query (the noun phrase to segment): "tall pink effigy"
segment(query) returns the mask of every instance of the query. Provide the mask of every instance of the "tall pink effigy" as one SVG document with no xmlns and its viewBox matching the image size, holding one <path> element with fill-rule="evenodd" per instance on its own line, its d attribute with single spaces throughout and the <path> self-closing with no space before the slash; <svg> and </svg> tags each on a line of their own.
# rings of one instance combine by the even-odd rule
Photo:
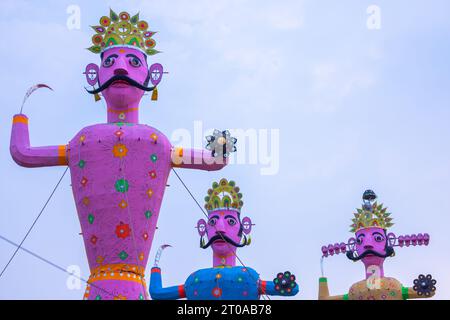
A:
<svg viewBox="0 0 450 320">
<path fill-rule="evenodd" d="M 156 43 L 146 21 L 140 20 L 139 14 L 132 16 L 125 11 L 118 14 L 111 10 L 110 15 L 101 17 L 98 26 L 92 27 L 95 31 L 89 50 L 101 56 L 101 65 L 89 64 L 86 68 L 86 78 L 93 90 L 88 90 L 98 102 L 102 94 L 107 106 L 107 122 L 82 128 L 68 144 L 56 146 L 34 147 L 30 146 L 27 115 L 20 113 L 13 117 L 10 151 L 13 158 L 19 165 L 26 167 L 66 166 L 70 168 L 72 190 L 80 222 L 90 270 L 90 275 L 84 299 L 147 299 L 148 295 L 144 278 L 145 270 L 157 223 L 169 173 L 174 167 L 204 170 L 219 170 L 227 164 L 223 157 L 213 157 L 210 151 L 178 148 L 173 147 L 167 137 L 154 127 L 139 123 L 139 105 L 145 92 L 152 92 L 152 101 L 157 99 L 157 88 L 164 72 L 162 65 L 153 61 L 158 52 L 155 48 Z"/>
</svg>

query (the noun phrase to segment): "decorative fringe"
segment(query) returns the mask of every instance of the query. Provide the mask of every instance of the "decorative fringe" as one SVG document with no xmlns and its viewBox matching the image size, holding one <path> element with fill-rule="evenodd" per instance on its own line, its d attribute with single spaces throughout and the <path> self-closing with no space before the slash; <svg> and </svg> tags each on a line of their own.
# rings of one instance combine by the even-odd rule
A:
<svg viewBox="0 0 450 320">
<path fill-rule="evenodd" d="M 158 92 L 156 86 L 155 88 L 152 92 L 151 100 L 154 101 L 156 101 L 158 98 Z"/>
<path fill-rule="evenodd" d="M 97 102 L 101 100 L 101 98 L 99 94 L 97 93 L 95 94 L 94 95 L 95 102 Z"/>
</svg>

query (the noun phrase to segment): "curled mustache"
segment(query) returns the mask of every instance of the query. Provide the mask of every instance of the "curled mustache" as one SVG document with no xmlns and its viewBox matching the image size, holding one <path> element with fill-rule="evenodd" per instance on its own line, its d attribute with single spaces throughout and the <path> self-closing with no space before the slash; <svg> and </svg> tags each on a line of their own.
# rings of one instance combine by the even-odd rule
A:
<svg viewBox="0 0 450 320">
<path fill-rule="evenodd" d="M 201 248 L 205 249 L 209 247 L 214 241 L 219 240 L 223 240 L 232 245 L 236 247 L 243 247 L 247 245 L 247 238 L 244 234 L 244 242 L 241 244 L 235 242 L 231 239 L 224 235 L 216 234 L 218 235 L 213 236 L 205 245 L 201 246 L 200 244 Z"/>
<path fill-rule="evenodd" d="M 348 251 L 346 254 L 347 258 L 353 261 L 358 261 L 369 255 L 373 255 L 382 258 L 384 258 L 392 256 L 394 254 L 394 250 L 393 247 L 389 246 L 387 246 L 386 249 L 386 254 L 382 254 L 373 250 L 369 250 L 365 251 L 360 255 L 355 257 L 354 254 L 355 251 Z"/>
<path fill-rule="evenodd" d="M 110 86 L 113 82 L 118 81 L 124 81 L 133 86 L 145 91 L 151 91 L 155 89 L 155 87 L 147 87 L 132 79 L 125 75 L 115 75 L 108 80 L 103 84 L 99 86 L 99 88 L 93 90 L 89 90 L 85 88 L 88 93 L 92 94 L 96 94 L 101 92 Z"/>
</svg>

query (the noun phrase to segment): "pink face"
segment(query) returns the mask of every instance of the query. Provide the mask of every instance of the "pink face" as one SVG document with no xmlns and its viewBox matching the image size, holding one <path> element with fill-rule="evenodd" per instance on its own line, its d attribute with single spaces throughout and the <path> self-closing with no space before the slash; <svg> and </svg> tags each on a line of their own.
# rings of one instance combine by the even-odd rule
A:
<svg viewBox="0 0 450 320">
<path fill-rule="evenodd" d="M 356 237 L 356 250 L 359 256 L 365 255 L 368 251 L 372 251 L 379 254 L 384 257 L 380 257 L 370 253 L 366 256 L 361 259 L 365 265 L 379 265 L 384 261 L 386 253 L 386 246 L 387 240 L 386 235 L 384 229 L 377 227 L 371 227 L 369 228 L 365 228 L 357 231 L 355 235 Z"/>
<path fill-rule="evenodd" d="M 197 226 L 200 236 L 202 237 L 206 234 L 209 242 L 205 245 L 202 245 L 202 248 L 207 248 L 210 244 L 215 254 L 223 256 L 233 253 L 237 247 L 241 247 L 247 244 L 246 240 L 242 245 L 241 240 L 244 234 L 248 234 L 251 232 L 252 224 L 250 218 L 244 217 L 241 222 L 239 214 L 237 211 L 224 209 L 208 213 L 208 222 L 206 222 L 202 219 L 198 221 Z"/>
<path fill-rule="evenodd" d="M 213 238 L 221 233 L 225 239 L 227 238 L 232 240 L 235 243 L 240 243 L 242 235 L 241 229 L 241 225 L 239 217 L 236 211 L 229 210 L 221 211 L 210 213 L 206 229 L 208 238 L 208 240 Z M 231 244 L 224 241 L 220 238 L 212 243 L 211 246 L 214 252 L 223 255 L 232 252 L 235 247 Z"/>
<path fill-rule="evenodd" d="M 141 51 L 132 48 L 120 47 L 116 47 L 104 51 L 99 72 L 99 85 L 103 84 L 114 76 L 119 75 L 124 75 L 141 84 L 144 84 L 148 76 L 148 67 L 145 56 Z M 114 108 L 120 108 L 120 106 L 127 106 L 139 102 L 143 95 L 144 91 L 125 82 L 121 81 L 117 81 L 112 84 L 102 92 L 108 104 Z"/>
</svg>

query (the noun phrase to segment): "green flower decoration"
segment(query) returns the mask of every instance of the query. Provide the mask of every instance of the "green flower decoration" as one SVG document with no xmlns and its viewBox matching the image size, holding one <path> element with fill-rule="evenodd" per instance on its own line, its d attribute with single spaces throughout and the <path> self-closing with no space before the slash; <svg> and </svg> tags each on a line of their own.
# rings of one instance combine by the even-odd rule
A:
<svg viewBox="0 0 450 320">
<path fill-rule="evenodd" d="M 128 191 L 129 187 L 128 181 L 124 179 L 120 179 L 116 181 L 115 185 L 115 189 L 119 192 L 124 193 Z"/>
<path fill-rule="evenodd" d="M 102 300 L 101 296 L 99 295 L 98 294 L 95 298 L 95 300 Z"/>
<path fill-rule="evenodd" d="M 139 300 L 144 300 L 144 298 L 142 294 L 139 295 Z"/>
<path fill-rule="evenodd" d="M 93 223 L 95 219 L 93 215 L 91 214 L 89 214 L 88 217 L 88 221 L 90 224 L 94 224 Z"/>
<path fill-rule="evenodd" d="M 159 159 L 158 158 L 156 154 L 152 154 L 150 158 L 152 162 L 156 163 L 155 162 Z"/>
<path fill-rule="evenodd" d="M 83 169 L 85 166 L 86 162 L 84 160 L 80 160 L 78 164 L 79 168 Z"/>
<path fill-rule="evenodd" d="M 121 251 L 119 254 L 119 258 L 122 260 L 125 260 L 128 256 L 128 255 L 125 251 Z"/>
<path fill-rule="evenodd" d="M 152 215 L 152 212 L 149 210 L 148 209 L 145 213 L 145 217 L 148 219 L 150 219 Z"/>
</svg>

